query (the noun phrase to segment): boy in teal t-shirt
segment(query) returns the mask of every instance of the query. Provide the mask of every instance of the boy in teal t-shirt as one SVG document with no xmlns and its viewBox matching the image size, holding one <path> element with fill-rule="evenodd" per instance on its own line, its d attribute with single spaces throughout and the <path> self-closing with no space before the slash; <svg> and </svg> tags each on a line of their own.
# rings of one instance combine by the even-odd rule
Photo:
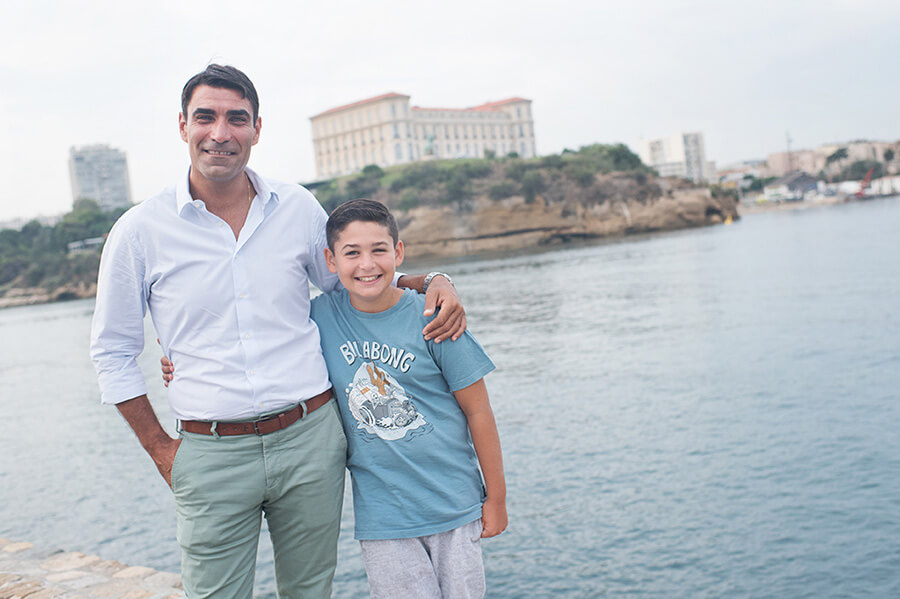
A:
<svg viewBox="0 0 900 599">
<path fill-rule="evenodd" d="M 483 378 L 495 366 L 468 330 L 458 340 L 439 343 L 424 340 L 421 331 L 427 320 L 423 315 L 424 301 L 417 293 L 392 286 L 395 269 L 403 260 L 403 247 L 394 218 L 382 204 L 369 200 L 352 200 L 335 209 L 326 226 L 327 242 L 326 263 L 338 275 L 345 289 L 314 298 L 310 312 L 319 329 L 322 348 L 339 406 L 348 443 L 348 465 L 352 479 L 355 521 L 373 597 L 468 597 L 484 595 L 484 577 L 479 538 L 497 535 L 507 527 L 505 487 L 499 438 Z"/>
</svg>

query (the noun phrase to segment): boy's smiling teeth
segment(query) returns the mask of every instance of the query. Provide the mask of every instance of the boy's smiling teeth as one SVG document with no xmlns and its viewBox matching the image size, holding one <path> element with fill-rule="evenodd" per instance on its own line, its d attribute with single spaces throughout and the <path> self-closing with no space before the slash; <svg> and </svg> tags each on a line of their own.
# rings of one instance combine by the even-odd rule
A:
<svg viewBox="0 0 900 599">
<path fill-rule="evenodd" d="M 370 282 L 375 280 L 379 278 L 381 276 L 379 275 L 373 275 L 369 276 L 365 276 L 357 277 L 359 281 L 366 282 Z"/>
</svg>

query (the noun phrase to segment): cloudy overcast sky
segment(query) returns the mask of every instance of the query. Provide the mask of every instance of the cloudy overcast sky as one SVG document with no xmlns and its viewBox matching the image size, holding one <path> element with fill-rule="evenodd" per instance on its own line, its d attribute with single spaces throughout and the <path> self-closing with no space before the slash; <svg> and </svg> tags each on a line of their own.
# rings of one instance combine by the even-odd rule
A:
<svg viewBox="0 0 900 599">
<path fill-rule="evenodd" d="M 415 106 L 464 107 L 513 96 L 532 98 L 538 153 L 547 154 L 592 143 L 624 142 L 635 149 L 638 139 L 685 131 L 704 132 L 708 157 L 720 165 L 783 150 L 788 131 L 795 149 L 860 138 L 886 140 L 900 139 L 900 2 L 883 0 L 757 1 L 699 0 L 506 2 L 348 1 L 312 2 L 161 1 L 136 3 L 100 0 L 81 2 L 3 0 L 0 27 L 0 107 L 2 115 L 0 220 L 66 212 L 71 205 L 67 162 L 69 147 L 103 142 L 127 152 L 133 197 L 143 200 L 185 173 L 189 155 L 176 130 L 180 91 L 185 81 L 211 61 L 239 66 L 253 79 L 261 96 L 262 136 L 251 157 L 251 166 L 269 177 L 298 182 L 315 178 L 309 117 L 328 108 L 390 91 L 410 94 Z"/>
</svg>

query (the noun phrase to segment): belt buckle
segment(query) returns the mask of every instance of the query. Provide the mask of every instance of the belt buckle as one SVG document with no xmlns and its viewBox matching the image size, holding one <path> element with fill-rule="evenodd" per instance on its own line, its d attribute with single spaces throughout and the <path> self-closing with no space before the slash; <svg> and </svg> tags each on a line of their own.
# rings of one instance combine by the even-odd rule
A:
<svg viewBox="0 0 900 599">
<path fill-rule="evenodd" d="M 258 436 L 261 436 L 268 433 L 261 432 L 259 429 L 258 424 L 278 419 L 282 414 L 281 413 L 272 415 L 265 418 L 259 419 L 252 422 L 255 434 Z"/>
</svg>

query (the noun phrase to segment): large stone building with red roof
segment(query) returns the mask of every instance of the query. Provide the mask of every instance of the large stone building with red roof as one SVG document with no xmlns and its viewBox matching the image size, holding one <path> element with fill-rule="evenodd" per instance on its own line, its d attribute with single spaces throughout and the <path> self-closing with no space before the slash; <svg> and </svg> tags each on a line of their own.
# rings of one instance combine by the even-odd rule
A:
<svg viewBox="0 0 900 599">
<path fill-rule="evenodd" d="M 312 125 L 317 174 L 318 178 L 329 178 L 359 171 L 368 164 L 387 166 L 432 159 L 483 157 L 488 150 L 502 157 L 512 152 L 526 158 L 536 156 L 534 128 L 530 100 L 516 97 L 467 108 L 429 108 L 410 105 L 410 96 L 392 92 L 327 110 L 310 118 Z"/>
</svg>

